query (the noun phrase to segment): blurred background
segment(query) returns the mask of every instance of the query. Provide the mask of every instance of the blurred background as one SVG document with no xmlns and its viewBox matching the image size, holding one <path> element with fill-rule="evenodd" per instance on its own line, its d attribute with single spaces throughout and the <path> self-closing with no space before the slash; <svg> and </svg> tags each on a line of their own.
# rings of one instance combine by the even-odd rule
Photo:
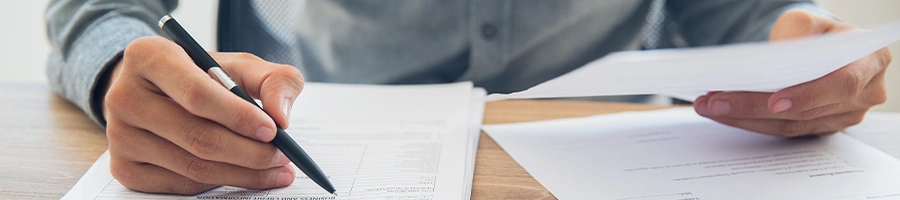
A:
<svg viewBox="0 0 900 200">
<path fill-rule="evenodd" d="M 50 51 L 50 47 L 46 37 L 44 15 L 49 0 L 28 0 L 24 1 L 6 1 L 4 6 L 0 7 L 0 19 L 4 19 L 4 30 L 0 32 L 0 62 L 0 83 L 14 82 L 25 83 L 46 83 L 45 66 L 46 58 Z M 900 20 L 900 1 L 896 0 L 819 0 L 818 2 L 843 20 L 863 28 Z M 215 49 L 215 31 L 216 13 L 218 1 L 214 0 L 181 0 L 178 9 L 171 14 L 186 26 L 187 31 L 191 33 L 205 49 Z M 889 98 L 887 103 L 872 109 L 878 111 L 900 112 L 900 43 L 896 43 L 891 46 L 895 58 L 888 70 L 887 77 Z"/>
</svg>

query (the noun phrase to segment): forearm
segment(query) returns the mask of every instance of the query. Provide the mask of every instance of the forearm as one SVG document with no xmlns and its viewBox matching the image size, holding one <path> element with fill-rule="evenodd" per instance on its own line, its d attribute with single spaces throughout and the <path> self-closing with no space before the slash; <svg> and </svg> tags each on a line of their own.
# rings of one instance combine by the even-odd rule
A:
<svg viewBox="0 0 900 200">
<path fill-rule="evenodd" d="M 47 34 L 53 49 L 47 63 L 47 73 L 49 82 L 55 91 L 85 111 L 91 119 L 101 125 L 105 124 L 102 115 L 102 107 L 99 102 L 103 99 L 102 92 L 105 81 L 105 71 L 116 64 L 121 53 L 130 42 L 139 37 L 160 34 L 154 27 L 156 19 L 174 9 L 176 1 L 93 1 L 89 2 L 73 1 L 53 1 L 47 9 Z"/>
</svg>

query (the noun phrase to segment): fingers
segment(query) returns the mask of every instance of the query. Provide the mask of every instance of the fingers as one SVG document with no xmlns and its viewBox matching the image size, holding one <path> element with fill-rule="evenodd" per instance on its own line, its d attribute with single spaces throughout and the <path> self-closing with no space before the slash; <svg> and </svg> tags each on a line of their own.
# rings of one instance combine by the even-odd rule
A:
<svg viewBox="0 0 900 200">
<path fill-rule="evenodd" d="M 226 185 L 254 189 L 263 189 L 287 186 L 293 182 L 295 173 L 289 165 L 261 170 L 246 168 L 234 165 L 202 159 L 149 132 L 132 128 L 120 128 L 113 130 L 122 134 L 110 136 L 110 140 L 117 141 L 116 149 L 111 146 L 110 152 L 119 158 L 138 163 L 149 163 L 166 169 L 174 173 L 198 183 L 213 185 Z M 160 189 L 159 187 L 177 186 L 186 184 L 196 185 L 192 182 L 177 178 L 170 174 L 162 173 L 159 178 L 161 182 L 138 181 L 149 185 L 143 185 L 139 183 L 129 183 L 133 188 Z M 132 168 L 129 165 L 119 166 L 116 178 L 121 175 L 126 181 L 133 180 L 130 176 L 149 177 L 158 174 L 137 174 L 143 170 L 154 170 L 143 167 Z M 195 189 L 184 191 L 194 191 L 203 187 L 195 187 Z M 161 172 L 159 170 L 143 172 Z M 128 141 L 140 141 L 140 143 L 130 142 Z M 128 148 L 120 148 L 126 144 Z"/>
<path fill-rule="evenodd" d="M 717 92 L 699 97 L 694 103 L 695 112 L 703 116 L 708 116 L 725 117 L 739 119 L 775 119 L 798 120 L 807 120 L 817 118 L 822 116 L 840 113 L 849 111 L 857 107 L 851 107 L 847 104 L 839 103 L 825 105 L 812 109 L 796 112 L 782 112 L 778 113 L 772 112 L 767 103 L 773 93 L 747 92 Z"/>
<path fill-rule="evenodd" d="M 133 190 L 149 193 L 180 194 L 185 195 L 191 195 L 200 193 L 217 187 L 220 185 L 202 183 L 192 180 L 164 168 L 156 166 L 151 164 L 134 162 L 120 157 L 111 155 L 110 169 L 113 176 L 124 186 Z"/>
<path fill-rule="evenodd" d="M 831 18 L 817 14 L 801 9 L 793 9 L 784 12 L 776 21 L 771 30 L 769 39 L 773 41 L 790 39 L 813 35 L 817 35 L 833 31 L 849 30 L 854 28 L 852 25 L 841 23 Z"/>
<path fill-rule="evenodd" d="M 694 102 L 695 107 L 704 109 L 695 109 L 699 112 L 709 113 L 707 115 L 723 116 L 727 116 L 739 118 L 745 118 L 774 117 L 765 106 L 770 93 L 746 92 L 718 92 L 702 96 Z"/>
<path fill-rule="evenodd" d="M 882 103 L 886 100 L 886 92 L 883 91 L 884 86 L 883 79 L 887 64 L 884 57 L 879 52 L 888 51 L 884 49 L 878 52 L 871 54 L 816 80 L 787 88 L 777 92 L 768 99 L 768 105 L 771 111 L 775 113 L 786 112 L 802 112 L 827 105 L 845 102 L 852 102 L 857 103 L 856 107 L 869 107 Z"/>
<path fill-rule="evenodd" d="M 787 88 L 777 92 L 767 99 L 767 109 L 773 113 L 792 112 L 801 112 L 827 105 L 840 103 L 857 98 L 866 86 L 872 76 L 863 75 L 858 73 L 854 73 L 852 68 L 845 67 L 816 80 Z"/>
<path fill-rule="evenodd" d="M 727 117 L 711 116 L 704 116 L 720 123 L 764 134 L 782 137 L 794 137 L 808 135 L 827 135 L 835 133 L 842 130 L 847 127 L 860 123 L 864 117 L 866 110 L 835 114 L 811 120 L 794 120 L 772 119 L 739 119 Z"/>
<path fill-rule="evenodd" d="M 883 77 L 886 68 L 891 59 L 888 48 L 884 48 L 816 80 L 786 88 L 774 93 L 742 92 L 714 92 L 698 98 L 694 103 L 694 107 L 698 114 L 731 126 L 773 135 L 790 137 L 808 134 L 825 134 L 835 132 L 859 122 L 867 110 L 872 106 L 887 101 Z M 839 22 L 827 17 L 800 10 L 789 10 L 781 15 L 770 32 L 770 40 L 781 40 L 853 29 L 856 27 Z"/>
<path fill-rule="evenodd" d="M 116 102 L 142 102 L 141 106 L 117 106 L 114 112 L 119 120 L 128 121 L 130 125 L 150 131 L 203 159 L 220 162 L 229 163 L 244 167 L 255 169 L 266 169 L 278 166 L 283 166 L 291 162 L 280 151 L 270 144 L 257 141 L 241 136 L 218 124 L 193 115 L 183 109 L 175 101 L 150 92 L 140 92 L 136 91 L 118 98 Z"/>
<path fill-rule="evenodd" d="M 240 85 L 253 97 L 261 99 L 265 111 L 283 128 L 288 128 L 289 124 L 289 115 L 291 107 L 293 103 L 302 90 L 304 82 L 302 75 L 296 67 L 286 65 L 271 63 L 261 59 L 251 54 L 243 53 L 219 53 L 212 55 L 225 70 L 231 73 L 236 82 Z"/>
<path fill-rule="evenodd" d="M 144 79 L 150 83 L 144 87 L 149 90 L 158 90 L 174 100 L 192 114 L 214 121 L 239 134 L 262 141 L 267 142 L 274 138 L 275 132 L 275 124 L 269 116 L 263 111 L 233 94 L 196 66 L 178 45 L 161 37 L 145 37 L 133 41 L 126 49 L 123 59 L 127 68 L 132 68 Z"/>
</svg>

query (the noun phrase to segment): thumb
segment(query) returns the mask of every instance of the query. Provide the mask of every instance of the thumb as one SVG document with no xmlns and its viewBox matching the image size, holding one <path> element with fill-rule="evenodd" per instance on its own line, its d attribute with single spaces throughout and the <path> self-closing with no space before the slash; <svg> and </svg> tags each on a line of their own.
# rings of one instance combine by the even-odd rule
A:
<svg viewBox="0 0 900 200">
<path fill-rule="evenodd" d="M 830 32 L 847 30 L 855 28 L 851 25 L 839 22 L 834 19 L 804 10 L 800 9 L 793 9 L 784 12 L 776 21 L 771 30 L 769 37 L 769 41 L 774 41 L 798 38 L 801 37 L 818 35 Z"/>
<path fill-rule="evenodd" d="M 213 53 L 211 54 L 218 63 L 229 72 L 233 79 L 246 90 L 249 95 L 262 101 L 262 106 L 265 112 L 281 127 L 286 129 L 289 125 L 289 116 L 293 103 L 302 90 L 304 84 L 304 80 L 301 73 L 297 68 L 292 66 L 268 62 L 254 55 L 245 53 Z"/>
<path fill-rule="evenodd" d="M 263 80 L 260 90 L 260 95 L 264 110 L 272 117 L 277 124 L 286 129 L 289 125 L 290 111 L 296 99 L 302 90 L 304 82 L 301 74 L 297 68 L 288 66 L 275 71 Z"/>
</svg>

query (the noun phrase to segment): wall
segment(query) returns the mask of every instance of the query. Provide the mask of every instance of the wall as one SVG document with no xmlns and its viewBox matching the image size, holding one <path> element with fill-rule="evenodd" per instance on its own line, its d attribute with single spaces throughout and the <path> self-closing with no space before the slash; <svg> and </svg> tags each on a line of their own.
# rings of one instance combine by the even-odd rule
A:
<svg viewBox="0 0 900 200">
<path fill-rule="evenodd" d="M 50 50 L 46 37 L 44 22 L 44 13 L 49 0 L 27 0 L 25 1 L 6 1 L 0 8 L 0 19 L 7 20 L 4 24 L 4 30 L 0 32 L 0 61 L 4 62 L 0 67 L 0 82 L 47 82 L 44 70 L 47 56 Z M 819 2 L 843 20 L 857 25 L 861 27 L 870 27 L 883 23 L 900 20 L 900 1 L 894 0 L 823 0 Z M 210 50 L 215 49 L 215 21 L 217 0 L 182 0 L 178 8 L 172 15 L 182 23 L 187 29 L 200 43 L 205 48 Z M 895 60 L 889 68 L 887 77 L 889 94 L 888 103 L 874 108 L 874 110 L 900 112 L 900 42 L 891 46 Z"/>
<path fill-rule="evenodd" d="M 46 59 L 50 52 L 50 45 L 47 40 L 44 14 L 50 0 L 26 0 L 24 1 L 4 1 L 0 9 L 0 19 L 4 19 L 3 29 L 0 33 L 0 61 L 4 62 L 0 67 L 0 83 L 7 82 L 47 82 L 45 71 Z M 172 14 L 198 41 L 204 48 L 215 49 L 215 21 L 217 1 L 211 0 L 182 0 L 178 8 Z"/>
</svg>

